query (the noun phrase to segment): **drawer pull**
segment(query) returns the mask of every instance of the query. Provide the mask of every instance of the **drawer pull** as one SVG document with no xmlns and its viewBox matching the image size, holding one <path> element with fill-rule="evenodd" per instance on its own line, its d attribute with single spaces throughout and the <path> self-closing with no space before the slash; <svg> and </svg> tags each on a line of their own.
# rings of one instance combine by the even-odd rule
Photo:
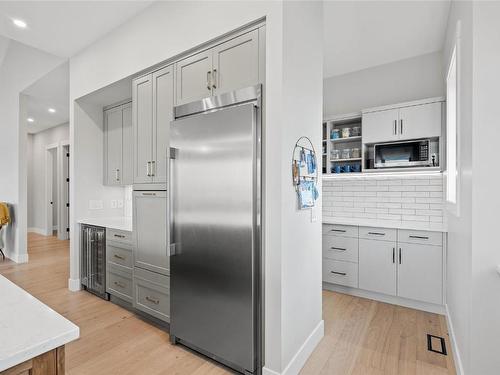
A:
<svg viewBox="0 0 500 375">
<path fill-rule="evenodd" d="M 121 260 L 126 260 L 124 259 L 126 258 L 119 255 L 115 254 L 112 256 L 115 256 L 113 257 Z"/>
<path fill-rule="evenodd" d="M 345 233 L 346 231 L 347 230 L 337 229 L 332 229 L 329 231 L 334 232 L 338 232 Z"/>
<path fill-rule="evenodd" d="M 429 238 L 428 236 L 424 236 L 410 235 L 409 238 L 417 239 L 421 239 L 428 240 Z"/>
<path fill-rule="evenodd" d="M 160 301 L 159 300 L 149 296 L 146 296 L 145 298 L 146 300 L 155 304 L 158 305 Z"/>
<path fill-rule="evenodd" d="M 125 235 L 114 234 L 114 237 L 121 238 L 125 238 Z"/>
<path fill-rule="evenodd" d="M 342 251 L 346 251 L 347 249 L 345 248 L 331 247 L 332 250 Z"/>
<path fill-rule="evenodd" d="M 115 285 L 121 288 L 125 288 L 125 285 L 122 283 L 115 281 L 114 284 Z"/>
<path fill-rule="evenodd" d="M 344 272 L 331 271 L 331 273 L 343 276 L 344 276 L 348 275 Z"/>
<path fill-rule="evenodd" d="M 375 232 L 368 232 L 369 235 L 372 235 L 385 236 L 385 233 Z"/>
</svg>

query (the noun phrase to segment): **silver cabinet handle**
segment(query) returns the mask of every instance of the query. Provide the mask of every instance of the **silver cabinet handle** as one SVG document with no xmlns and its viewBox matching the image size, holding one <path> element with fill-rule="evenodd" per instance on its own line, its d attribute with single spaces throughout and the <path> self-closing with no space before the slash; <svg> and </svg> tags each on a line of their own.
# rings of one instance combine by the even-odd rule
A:
<svg viewBox="0 0 500 375">
<path fill-rule="evenodd" d="M 115 280 L 114 285 L 115 285 L 121 288 L 125 288 L 125 285 L 123 283 L 117 282 Z"/>
<path fill-rule="evenodd" d="M 116 181 L 120 181 L 119 173 L 119 169 L 116 169 L 115 171 L 115 175 Z"/>
<path fill-rule="evenodd" d="M 393 134 L 396 135 L 397 133 L 397 120 L 394 120 L 394 125 Z"/>
<path fill-rule="evenodd" d="M 125 235 L 114 234 L 114 237 L 121 238 L 125 238 Z"/>
<path fill-rule="evenodd" d="M 119 255 L 115 254 L 112 256 L 115 256 L 113 257 L 121 260 L 126 260 L 124 259 L 126 258 Z"/>
<path fill-rule="evenodd" d="M 207 88 L 210 92 L 211 90 L 211 71 L 208 71 L 207 74 Z"/>
<path fill-rule="evenodd" d="M 370 235 L 385 236 L 385 233 L 375 232 L 368 232 L 369 236 Z"/>
<path fill-rule="evenodd" d="M 395 263 L 395 249 L 393 246 L 392 257 L 392 262 Z"/>
<path fill-rule="evenodd" d="M 342 251 L 346 251 L 347 249 L 345 248 L 331 247 L 332 250 Z"/>
<path fill-rule="evenodd" d="M 344 276 L 348 275 L 344 272 L 331 271 L 332 274 L 336 274 L 338 275 Z"/>
<path fill-rule="evenodd" d="M 151 176 L 150 171 L 150 162 L 148 161 L 146 165 L 146 174 L 149 178 Z"/>
<path fill-rule="evenodd" d="M 400 119 L 400 134 L 403 134 L 403 119 Z"/>
<path fill-rule="evenodd" d="M 212 81 L 212 85 L 213 89 L 216 89 L 217 87 L 217 69 L 213 69 Z"/>
<path fill-rule="evenodd" d="M 155 176 L 156 174 L 156 163 L 155 161 L 151 161 L 151 176 Z"/>
<path fill-rule="evenodd" d="M 142 192 L 141 195 L 146 196 L 156 196 L 156 193 L 152 192 Z"/>
<path fill-rule="evenodd" d="M 399 264 L 402 264 L 402 250 L 403 249 L 399 248 Z"/>
<path fill-rule="evenodd" d="M 424 236 L 410 235 L 409 238 L 418 239 L 423 239 L 428 240 L 429 238 L 428 236 Z"/>
<path fill-rule="evenodd" d="M 144 298 L 148 301 L 153 303 L 157 305 L 159 304 L 159 300 L 149 296 L 147 296 Z"/>
<path fill-rule="evenodd" d="M 332 229 L 329 231 L 334 232 L 340 232 L 345 233 L 346 231 L 347 230 L 337 229 Z"/>
</svg>

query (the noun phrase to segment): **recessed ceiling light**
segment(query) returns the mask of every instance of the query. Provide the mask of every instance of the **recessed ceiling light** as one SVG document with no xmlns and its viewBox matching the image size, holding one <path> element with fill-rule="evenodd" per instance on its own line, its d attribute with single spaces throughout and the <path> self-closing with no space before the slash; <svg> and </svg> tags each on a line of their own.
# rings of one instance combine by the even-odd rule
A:
<svg viewBox="0 0 500 375">
<path fill-rule="evenodd" d="M 55 113 L 57 111 L 53 108 L 49 108 L 48 111 L 48 112 L 52 113 Z"/>
<path fill-rule="evenodd" d="M 27 121 L 31 123 L 35 121 L 34 120 L 33 118 L 27 118 Z"/>
<path fill-rule="evenodd" d="M 27 23 L 25 21 L 18 19 L 13 19 L 12 21 L 14 25 L 18 27 L 18 28 L 25 29 L 27 27 Z"/>
</svg>

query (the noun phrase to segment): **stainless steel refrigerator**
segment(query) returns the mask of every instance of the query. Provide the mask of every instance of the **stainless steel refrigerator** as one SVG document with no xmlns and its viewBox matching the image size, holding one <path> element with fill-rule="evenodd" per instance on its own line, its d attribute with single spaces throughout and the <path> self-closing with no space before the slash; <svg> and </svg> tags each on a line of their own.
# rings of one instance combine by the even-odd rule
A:
<svg viewBox="0 0 500 375">
<path fill-rule="evenodd" d="M 248 374 L 259 374 L 261 370 L 262 347 L 261 254 L 261 86 L 259 85 L 175 107 L 175 119 L 171 124 L 170 135 L 169 192 L 171 271 L 171 319 L 170 332 L 172 342 L 183 344 L 240 372 Z"/>
</svg>

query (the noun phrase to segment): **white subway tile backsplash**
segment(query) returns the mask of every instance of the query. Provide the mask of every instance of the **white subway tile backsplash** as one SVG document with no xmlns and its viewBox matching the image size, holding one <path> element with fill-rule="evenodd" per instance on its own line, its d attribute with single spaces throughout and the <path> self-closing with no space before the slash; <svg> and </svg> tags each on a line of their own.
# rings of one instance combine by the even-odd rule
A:
<svg viewBox="0 0 500 375">
<path fill-rule="evenodd" d="M 395 176 L 376 176 L 358 177 L 342 176 L 338 178 L 323 179 L 323 214 L 325 218 L 329 217 L 333 218 L 340 217 L 386 220 L 443 223 L 443 179 L 441 175 L 413 175 Z"/>
</svg>

